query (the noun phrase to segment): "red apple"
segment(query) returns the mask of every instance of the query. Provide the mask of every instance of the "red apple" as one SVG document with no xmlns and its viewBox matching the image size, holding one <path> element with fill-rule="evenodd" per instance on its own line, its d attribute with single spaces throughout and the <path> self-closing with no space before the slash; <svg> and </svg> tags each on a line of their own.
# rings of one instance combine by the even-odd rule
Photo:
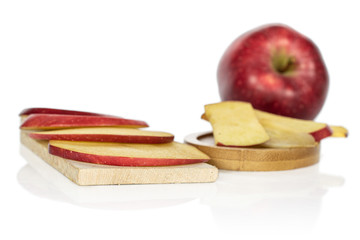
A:
<svg viewBox="0 0 360 240">
<path fill-rule="evenodd" d="M 218 71 L 218 83 L 220 95 L 222 100 L 237 100 L 250 102 L 257 109 L 285 116 L 310 120 L 314 119 L 320 111 L 326 99 L 329 83 L 327 70 L 319 50 L 315 44 L 308 38 L 287 26 L 281 25 L 267 25 L 246 33 L 235 40 L 228 48 L 224 54 L 219 64 Z"/>
<path fill-rule="evenodd" d="M 30 114 L 24 121 L 19 128 L 26 130 L 41 130 L 58 129 L 80 127 L 103 127 L 107 126 L 126 127 L 138 128 L 143 127 L 148 127 L 148 124 L 144 121 L 128 119 L 118 117 L 104 116 L 96 116 L 74 115 L 52 114 Z"/>
<path fill-rule="evenodd" d="M 23 110 L 22 110 L 19 115 L 22 116 L 24 116 L 32 114 L 55 114 L 74 115 L 78 115 L 97 116 L 102 116 L 105 114 L 94 113 L 90 112 L 78 111 L 61 109 L 47 108 L 28 108 Z"/>
</svg>

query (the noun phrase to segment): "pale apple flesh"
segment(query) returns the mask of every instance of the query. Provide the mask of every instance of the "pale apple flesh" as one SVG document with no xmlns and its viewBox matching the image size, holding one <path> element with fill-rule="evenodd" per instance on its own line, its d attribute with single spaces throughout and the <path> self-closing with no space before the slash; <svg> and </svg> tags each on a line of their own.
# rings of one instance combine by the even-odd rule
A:
<svg viewBox="0 0 360 240">
<path fill-rule="evenodd" d="M 298 132 L 290 131 L 282 129 L 270 128 L 265 127 L 266 132 L 267 132 L 270 137 L 270 140 L 262 144 L 256 146 L 256 147 L 271 148 L 288 148 L 309 147 L 314 147 L 318 144 L 312 136 L 308 133 L 302 132 Z"/>
<path fill-rule="evenodd" d="M 20 127 L 21 129 L 26 130 L 42 130 L 59 129 L 79 127 L 103 127 L 107 126 L 118 127 L 124 127 L 137 128 L 148 127 L 148 124 L 146 122 L 138 120 L 128 119 L 118 117 L 104 116 L 94 116 L 74 115 L 52 114 L 31 114 L 24 120 Z"/>
<path fill-rule="evenodd" d="M 19 116 L 26 116 L 32 114 L 55 114 L 74 115 L 78 115 L 97 116 L 107 116 L 104 114 L 95 113 L 91 112 L 79 111 L 62 109 L 48 108 L 26 108 L 20 112 Z"/>
<path fill-rule="evenodd" d="M 275 128 L 267 126 L 268 127 L 264 127 L 264 128 L 269 136 L 270 139 L 264 143 L 254 146 L 252 147 L 267 148 L 285 148 L 308 147 L 312 147 L 316 146 L 317 143 L 312 135 L 308 133 L 304 132 L 290 131 L 286 129 L 280 128 L 276 129 L 276 126 Z M 207 120 L 206 115 L 202 114 L 201 118 L 205 120 Z"/>
<path fill-rule="evenodd" d="M 327 124 L 313 121 L 309 120 L 305 120 L 288 117 L 278 115 L 258 110 L 255 110 L 256 115 L 262 125 L 265 127 L 288 130 L 289 131 L 302 132 L 311 134 L 314 138 L 316 142 L 320 141 L 324 138 L 331 136 L 332 132 L 330 128 Z"/>
<path fill-rule="evenodd" d="M 49 153 L 53 155 L 68 159 L 73 160 L 97 164 L 113 165 L 118 166 L 165 166 L 189 164 L 200 163 L 209 161 L 210 158 L 195 147 L 189 145 L 176 142 L 157 144 L 137 144 L 133 143 L 129 144 L 123 143 L 111 143 L 89 142 L 63 141 L 49 140 Z"/>
<path fill-rule="evenodd" d="M 347 129 L 345 127 L 339 126 L 330 126 L 330 127 L 332 131 L 332 135 L 330 136 L 335 137 L 341 137 L 345 138 L 348 137 L 349 134 Z"/>
<path fill-rule="evenodd" d="M 332 128 L 330 128 L 328 124 L 315 122 L 314 121 L 292 118 L 265 112 L 259 110 L 255 110 L 255 113 L 258 119 L 262 126 L 266 128 L 277 129 L 288 131 L 308 133 L 313 136 L 316 142 L 320 142 L 323 139 L 327 137 L 332 136 Z M 208 121 L 206 114 L 202 114 L 201 118 Z"/>
<path fill-rule="evenodd" d="M 94 127 L 90 128 L 78 128 L 64 129 L 49 131 L 32 132 L 28 134 L 31 138 L 39 140 L 57 140 L 80 141 L 112 142 L 129 143 L 147 143 L 151 144 L 172 142 L 174 138 L 174 135 L 165 132 L 153 131 L 149 131 L 131 128 L 107 127 Z"/>
<path fill-rule="evenodd" d="M 205 105 L 205 115 L 212 125 L 215 143 L 221 146 L 251 146 L 263 143 L 269 140 L 269 137 L 265 130 L 258 121 L 251 104 L 243 102 L 231 101 L 223 102 Z"/>
</svg>

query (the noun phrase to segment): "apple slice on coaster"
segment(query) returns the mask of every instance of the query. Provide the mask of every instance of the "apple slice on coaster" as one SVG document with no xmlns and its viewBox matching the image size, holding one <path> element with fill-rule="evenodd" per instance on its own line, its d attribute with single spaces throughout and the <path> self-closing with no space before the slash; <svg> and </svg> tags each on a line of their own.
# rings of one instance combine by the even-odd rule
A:
<svg viewBox="0 0 360 240">
<path fill-rule="evenodd" d="M 299 132 L 290 131 L 278 128 L 279 129 L 270 128 L 265 128 L 266 131 L 270 137 L 270 140 L 262 144 L 256 146 L 256 147 L 273 148 L 287 148 L 308 147 L 315 147 L 317 144 L 313 137 L 309 133 Z"/>
<path fill-rule="evenodd" d="M 20 128 L 24 130 L 43 130 L 58 129 L 80 127 L 100 127 L 104 126 L 121 127 L 126 127 L 135 128 L 148 127 L 148 124 L 144 121 L 128 119 L 118 117 L 104 116 L 94 116 L 74 115 L 52 114 L 32 114 L 24 120 L 25 121 L 21 124 Z"/>
<path fill-rule="evenodd" d="M 206 117 L 210 122 L 212 126 L 216 145 L 225 146 L 251 146 L 263 143 L 269 140 L 269 137 L 265 130 L 259 122 L 250 103 L 235 101 L 227 101 L 213 104 L 205 105 L 205 113 Z"/>
<path fill-rule="evenodd" d="M 317 144 L 314 138 L 311 134 L 304 132 L 289 131 L 288 129 L 277 128 L 277 129 L 269 127 L 264 127 L 266 131 L 270 138 L 267 142 L 254 146 L 255 147 L 276 148 L 280 148 L 303 147 L 313 147 Z M 201 118 L 208 121 L 205 114 L 202 114 Z"/>
<path fill-rule="evenodd" d="M 210 158 L 195 147 L 185 144 L 175 142 L 160 144 L 141 144 L 111 143 L 89 142 L 63 141 L 51 140 L 49 142 L 49 153 L 63 158 L 91 163 L 121 166 L 165 166 L 189 164 L 206 162 L 210 160 Z"/>
<path fill-rule="evenodd" d="M 342 137 L 344 138 L 348 137 L 348 131 L 345 127 L 339 126 L 330 126 L 330 127 L 332 131 L 332 135 L 330 136 L 335 137 Z"/>
<path fill-rule="evenodd" d="M 130 128 L 106 127 L 93 127 L 91 128 L 78 128 L 64 129 L 49 131 L 33 132 L 28 134 L 31 138 L 39 140 L 57 140 L 80 141 L 86 141 L 109 142 L 132 143 L 147 143 L 151 144 L 172 142 L 174 138 L 172 134 L 164 132 L 152 131 L 148 131 Z"/>
<path fill-rule="evenodd" d="M 308 133 L 312 135 L 316 142 L 320 142 L 324 138 L 328 137 L 333 136 L 332 131 L 334 130 L 333 127 L 329 127 L 326 123 L 320 123 L 308 120 L 303 120 L 294 118 L 286 117 L 257 110 L 255 110 L 256 115 L 260 122 L 264 127 L 271 128 L 277 128 L 286 129 L 289 131 Z M 337 128 L 336 130 L 339 137 L 342 135 L 346 134 L 346 129 Z M 208 121 L 206 114 L 202 114 L 201 118 Z"/>
<path fill-rule="evenodd" d="M 258 110 L 255 110 L 256 115 L 262 125 L 267 128 L 278 129 L 286 129 L 290 131 L 309 133 L 313 136 L 316 142 L 318 142 L 324 138 L 331 136 L 332 134 L 331 128 L 325 123 L 320 123 L 309 120 L 305 120 L 287 117 L 266 112 Z"/>
<path fill-rule="evenodd" d="M 61 109 L 47 108 L 26 108 L 20 112 L 19 116 L 26 116 L 32 114 L 56 114 L 73 115 L 77 115 L 96 116 L 107 116 L 104 114 L 94 113 L 90 112 L 78 111 Z"/>
</svg>

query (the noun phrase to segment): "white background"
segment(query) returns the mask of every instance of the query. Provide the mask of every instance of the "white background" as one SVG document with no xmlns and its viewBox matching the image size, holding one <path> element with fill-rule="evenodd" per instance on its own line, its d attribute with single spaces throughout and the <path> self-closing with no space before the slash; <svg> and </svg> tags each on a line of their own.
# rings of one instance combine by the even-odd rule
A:
<svg viewBox="0 0 360 240">
<path fill-rule="evenodd" d="M 1 239 L 226 239 L 287 239 L 291 238 L 324 239 L 359 239 L 359 201 L 360 165 L 358 147 L 360 97 L 359 92 L 360 16 L 355 1 L 113 1 L 36 1 L 5 1 L 0 2 L 0 56 L 1 152 L 1 195 L 0 199 Z M 299 170 L 271 173 L 221 172 L 217 183 L 208 184 L 78 187 L 34 157 L 20 146 L 18 113 L 26 107 L 49 107 L 98 112 L 145 120 L 151 125 L 150 129 L 172 132 L 180 142 L 187 134 L 211 129 L 208 124 L 200 119 L 204 104 L 220 101 L 216 79 L 217 64 L 226 47 L 243 32 L 267 23 L 284 23 L 310 37 L 320 48 L 330 74 L 330 88 L 325 105 L 317 120 L 331 124 L 346 126 L 350 132 L 349 139 L 328 139 L 323 142 L 320 164 Z M 32 159 L 39 164 L 36 170 L 26 162 Z"/>
</svg>

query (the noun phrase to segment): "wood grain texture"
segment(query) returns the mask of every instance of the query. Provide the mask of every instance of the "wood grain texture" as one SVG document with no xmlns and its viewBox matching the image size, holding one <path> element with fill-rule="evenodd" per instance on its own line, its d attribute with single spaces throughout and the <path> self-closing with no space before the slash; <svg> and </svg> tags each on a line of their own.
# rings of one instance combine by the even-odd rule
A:
<svg viewBox="0 0 360 240">
<path fill-rule="evenodd" d="M 78 185 L 102 185 L 125 184 L 153 184 L 176 183 L 201 183 L 214 182 L 218 176 L 218 169 L 215 167 L 206 163 L 192 164 L 177 166 L 153 167 L 127 167 L 111 166 L 74 161 L 55 156 L 48 153 L 48 141 L 35 140 L 29 137 L 27 131 L 22 130 L 20 138 L 22 144 L 28 148 L 42 159 L 60 172 L 65 176 Z"/>
<path fill-rule="evenodd" d="M 200 133 L 196 133 L 189 135 L 185 138 L 185 142 L 194 146 L 212 158 L 208 163 L 213 165 L 220 169 L 242 171 L 274 171 L 295 169 L 312 165 L 319 162 L 320 146 L 319 144 L 313 147 L 283 148 L 260 148 L 252 147 L 246 148 L 224 147 L 219 147 L 214 144 L 212 132 L 204 132 Z"/>
</svg>

